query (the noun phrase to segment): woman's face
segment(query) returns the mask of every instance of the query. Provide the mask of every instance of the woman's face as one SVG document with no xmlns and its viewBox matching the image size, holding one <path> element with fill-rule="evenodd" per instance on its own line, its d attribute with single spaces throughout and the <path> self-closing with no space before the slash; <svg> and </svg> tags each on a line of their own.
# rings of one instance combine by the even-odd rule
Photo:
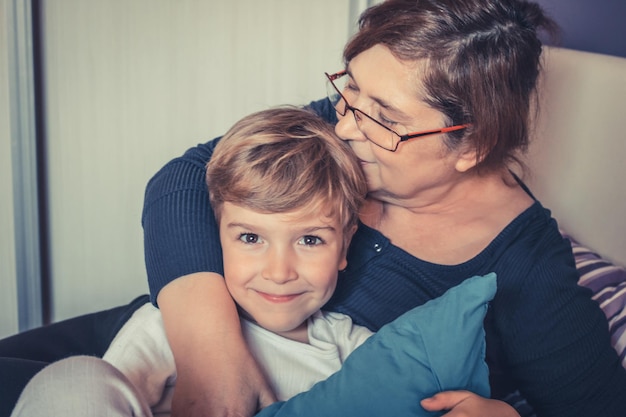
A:
<svg viewBox="0 0 626 417">
<path fill-rule="evenodd" d="M 343 117 L 338 114 L 339 120 L 335 130 L 339 137 L 347 141 L 360 160 L 367 179 L 370 196 L 376 199 L 405 206 L 429 204 L 440 199 L 449 187 L 459 180 L 460 173 L 457 169 L 459 152 L 449 150 L 443 143 L 443 135 L 439 134 L 413 139 L 400 143 L 395 153 L 382 149 L 367 139 L 366 133 L 358 129 L 353 112 L 349 111 Z M 405 63 L 396 59 L 385 46 L 377 45 L 352 58 L 347 69 L 350 79 L 343 93 L 350 105 L 364 112 L 400 134 L 444 127 L 444 116 L 438 111 L 427 106 L 421 98 L 420 89 L 421 84 L 419 65 Z"/>
</svg>

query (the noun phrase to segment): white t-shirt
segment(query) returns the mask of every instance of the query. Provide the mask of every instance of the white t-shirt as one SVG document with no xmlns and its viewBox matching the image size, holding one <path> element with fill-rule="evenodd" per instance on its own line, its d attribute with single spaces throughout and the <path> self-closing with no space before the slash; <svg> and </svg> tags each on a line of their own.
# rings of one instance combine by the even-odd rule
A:
<svg viewBox="0 0 626 417">
<path fill-rule="evenodd" d="M 349 317 L 343 314 L 319 311 L 308 320 L 309 345 L 282 337 L 246 320 L 242 320 L 243 333 L 252 352 L 268 379 L 278 400 L 284 400 L 309 389 L 316 383 L 327 378 L 339 369 L 348 355 L 373 334 L 367 328 L 354 325 Z M 155 415 L 169 415 L 176 374 L 174 359 L 165 334 L 160 311 L 151 304 L 146 304 L 137 310 L 120 330 L 102 358 L 115 366 L 130 380 L 151 407 Z"/>
</svg>

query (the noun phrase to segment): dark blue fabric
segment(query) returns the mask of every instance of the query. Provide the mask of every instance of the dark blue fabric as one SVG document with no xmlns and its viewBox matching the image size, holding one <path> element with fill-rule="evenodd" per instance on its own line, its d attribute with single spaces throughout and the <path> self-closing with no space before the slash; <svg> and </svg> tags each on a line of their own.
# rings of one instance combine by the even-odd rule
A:
<svg viewBox="0 0 626 417">
<path fill-rule="evenodd" d="M 44 362 L 21 359 L 0 357 L 0 417 L 9 417 L 24 387 L 32 377 L 39 371 L 49 364 Z"/>
</svg>

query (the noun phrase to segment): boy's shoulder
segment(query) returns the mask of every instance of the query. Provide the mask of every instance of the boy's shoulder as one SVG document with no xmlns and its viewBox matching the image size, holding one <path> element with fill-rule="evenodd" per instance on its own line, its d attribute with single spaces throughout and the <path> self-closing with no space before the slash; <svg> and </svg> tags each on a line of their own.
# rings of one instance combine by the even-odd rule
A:
<svg viewBox="0 0 626 417">
<path fill-rule="evenodd" d="M 374 333 L 365 327 L 354 324 L 350 317 L 341 313 L 325 311 L 318 311 L 308 320 L 308 331 L 310 344 L 314 345 L 317 343 L 331 343 L 339 348 L 342 361 L 355 349 L 371 336 Z"/>
</svg>

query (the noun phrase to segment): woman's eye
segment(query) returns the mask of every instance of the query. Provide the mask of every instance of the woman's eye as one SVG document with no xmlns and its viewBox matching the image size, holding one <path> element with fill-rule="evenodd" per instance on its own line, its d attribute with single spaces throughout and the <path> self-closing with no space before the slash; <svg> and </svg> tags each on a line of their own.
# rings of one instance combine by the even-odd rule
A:
<svg viewBox="0 0 626 417">
<path fill-rule="evenodd" d="M 301 238 L 298 243 L 307 246 L 314 246 L 323 244 L 324 242 L 322 239 L 317 236 L 310 235 L 306 235 Z"/>
<path fill-rule="evenodd" d="M 344 87 L 344 91 L 346 91 L 352 93 L 356 93 L 358 92 L 358 88 L 357 87 L 352 81 L 347 81 Z"/>
<path fill-rule="evenodd" d="M 239 235 L 239 240 L 247 244 L 255 244 L 260 242 L 261 241 L 260 237 L 256 234 L 252 233 L 243 233 Z"/>
<path fill-rule="evenodd" d="M 397 122 L 390 120 L 382 115 L 381 113 L 379 116 L 379 121 L 384 125 L 388 127 L 394 127 L 397 123 Z"/>
</svg>

